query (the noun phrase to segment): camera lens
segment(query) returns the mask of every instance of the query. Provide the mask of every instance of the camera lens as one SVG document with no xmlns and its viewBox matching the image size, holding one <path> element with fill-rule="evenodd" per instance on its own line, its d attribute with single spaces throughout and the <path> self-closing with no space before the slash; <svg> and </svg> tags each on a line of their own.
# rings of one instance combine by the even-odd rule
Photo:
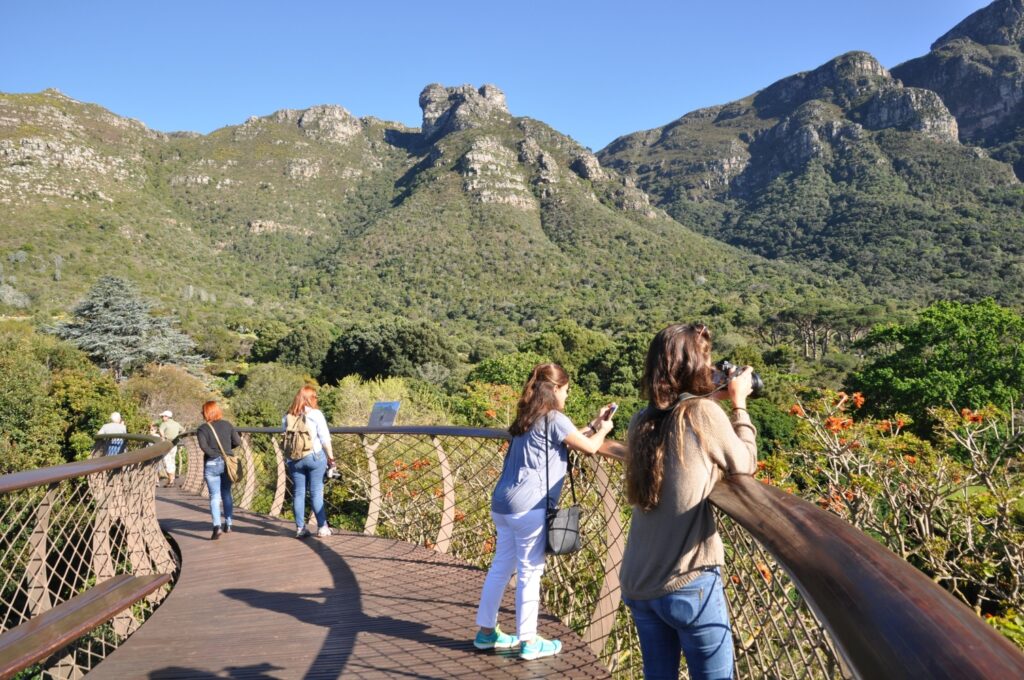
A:
<svg viewBox="0 0 1024 680">
<path fill-rule="evenodd" d="M 722 360 L 715 364 L 715 371 L 713 375 L 713 381 L 716 386 L 721 386 L 727 383 L 729 379 L 729 372 L 736 367 L 727 360 Z M 757 398 L 763 395 L 765 387 L 763 380 L 757 372 L 752 371 L 751 380 L 752 390 L 750 394 L 750 398 Z"/>
</svg>

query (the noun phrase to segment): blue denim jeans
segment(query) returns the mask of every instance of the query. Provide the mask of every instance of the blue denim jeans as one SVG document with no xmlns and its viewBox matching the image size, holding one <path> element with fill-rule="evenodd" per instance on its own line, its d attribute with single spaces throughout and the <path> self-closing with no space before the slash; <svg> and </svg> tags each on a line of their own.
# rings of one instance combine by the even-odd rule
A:
<svg viewBox="0 0 1024 680">
<path fill-rule="evenodd" d="M 293 508 L 296 526 L 300 528 L 305 525 L 305 500 L 307 487 L 309 491 L 313 511 L 315 515 L 318 527 L 327 526 L 323 492 L 324 488 L 324 478 L 327 467 L 327 461 L 325 453 L 321 450 L 310 454 L 297 461 L 287 461 L 287 468 L 293 483 Z"/>
<path fill-rule="evenodd" d="M 223 501 L 224 515 L 224 521 L 230 526 L 232 522 L 233 512 L 233 504 L 231 492 L 232 482 L 226 473 L 224 460 L 219 457 L 207 461 L 204 466 L 204 476 L 209 493 L 210 509 L 214 527 L 221 527 L 221 505 Z"/>
<path fill-rule="evenodd" d="M 695 580 L 676 591 L 652 600 L 622 599 L 630 608 L 638 633 L 641 648 L 645 678 L 649 680 L 678 679 L 681 652 L 685 654 L 690 680 L 720 680 L 733 678 L 733 643 L 720 571 L 717 567 L 703 573 Z"/>
</svg>

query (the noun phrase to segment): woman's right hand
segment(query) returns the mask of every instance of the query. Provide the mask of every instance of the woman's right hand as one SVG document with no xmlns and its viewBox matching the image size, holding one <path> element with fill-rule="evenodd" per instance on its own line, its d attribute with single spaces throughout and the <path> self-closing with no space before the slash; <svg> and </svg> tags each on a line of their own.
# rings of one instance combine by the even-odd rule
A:
<svg viewBox="0 0 1024 680">
<path fill-rule="evenodd" d="M 727 390 L 729 398 L 735 408 L 746 408 L 746 400 L 753 390 L 752 381 L 753 369 L 750 365 L 734 369 L 727 384 Z"/>
</svg>

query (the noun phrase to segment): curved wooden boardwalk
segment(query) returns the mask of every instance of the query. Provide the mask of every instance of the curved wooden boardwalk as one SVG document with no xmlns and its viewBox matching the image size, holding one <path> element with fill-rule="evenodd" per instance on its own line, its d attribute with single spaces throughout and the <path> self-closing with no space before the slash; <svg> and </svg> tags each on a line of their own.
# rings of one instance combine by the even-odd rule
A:
<svg viewBox="0 0 1024 680">
<path fill-rule="evenodd" d="M 541 615 L 540 634 L 562 639 L 566 650 L 556 656 L 524 663 L 511 653 L 479 652 L 471 644 L 476 603 L 485 574 L 450 557 L 408 543 L 347 532 L 324 539 L 296 540 L 291 523 L 236 510 L 235 530 L 216 541 L 209 541 L 210 525 L 207 501 L 172 488 L 159 490 L 157 510 L 162 528 L 178 543 L 182 557 L 181 575 L 171 594 L 139 631 L 90 673 L 90 678 L 252 678 L 473 678 L 610 677 L 584 643 L 551 615 Z M 513 601 L 510 587 L 500 618 L 505 628 L 514 629 Z"/>
</svg>

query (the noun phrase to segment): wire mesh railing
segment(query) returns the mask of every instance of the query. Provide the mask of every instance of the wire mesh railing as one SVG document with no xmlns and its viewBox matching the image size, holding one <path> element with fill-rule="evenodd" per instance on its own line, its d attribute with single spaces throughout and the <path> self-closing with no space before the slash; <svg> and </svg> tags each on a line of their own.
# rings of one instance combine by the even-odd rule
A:
<svg viewBox="0 0 1024 680">
<path fill-rule="evenodd" d="M 109 437 L 98 438 L 93 459 L 56 467 L 22 472 L 0 478 L 0 635 L 26 624 L 121 574 L 136 576 L 174 573 L 177 558 L 157 524 L 155 505 L 156 466 L 169 446 L 146 436 L 119 435 L 127 452 L 106 457 Z M 139 628 L 170 590 L 165 584 L 68 645 L 32 666 L 25 677 L 76 678 L 89 671 Z"/>
<path fill-rule="evenodd" d="M 743 678 L 921 677 L 1024 677 L 1024 655 L 921 573 L 842 520 L 802 500 L 745 476 L 734 476 L 717 485 L 710 500 L 720 510 L 719 525 L 728 556 L 724 574 L 736 646 L 736 676 Z M 23 672 L 24 677 L 77 678 L 97 664 L 142 624 L 168 592 L 167 575 L 177 569 L 176 558 L 157 525 L 154 490 L 159 463 L 172 445 L 144 436 L 120 435 L 133 447 L 150 442 L 147 448 L 106 457 L 107 442 L 98 441 L 94 460 L 0 477 L 0 626 L 0 646 L 16 632 L 108 584 L 151 578 L 149 588 L 131 597 L 132 604 L 95 619 L 86 633 Z M 325 486 L 329 522 L 335 526 L 420 544 L 484 568 L 495 549 L 488 504 L 509 440 L 504 431 L 439 427 L 333 428 L 335 455 L 341 475 Z M 618 464 L 586 456 L 574 468 L 579 501 L 584 507 L 584 550 L 549 561 L 543 590 L 546 608 L 577 632 L 617 678 L 641 677 L 642 669 L 635 630 L 620 599 L 618 577 L 629 518 Z M 237 506 L 279 517 L 290 517 L 289 484 L 275 429 L 242 429 L 243 481 L 233 486 Z M 203 494 L 203 458 L 192 434 L 180 438 L 185 490 Z"/>
<path fill-rule="evenodd" d="M 340 476 L 324 486 L 329 525 L 410 542 L 453 555 L 480 568 L 488 567 L 494 551 L 494 528 L 490 516 L 490 494 L 499 476 L 509 437 L 505 431 L 443 427 L 395 427 L 387 428 L 332 428 L 334 454 Z M 622 494 L 622 469 L 616 462 L 573 454 L 577 497 L 583 508 L 584 549 L 569 556 L 549 557 L 542 590 L 545 608 L 578 633 L 616 678 L 642 678 L 642 666 L 635 629 L 620 596 L 618 576 L 629 523 L 629 507 Z M 848 678 L 824 630 L 780 565 L 747 533 L 725 516 L 720 523 L 729 556 L 724 573 L 736 643 L 737 678 Z M 291 493 L 276 429 L 241 429 L 244 479 L 234 486 L 235 506 L 291 519 Z M 182 439 L 188 460 L 184 489 L 203 494 L 202 457 L 193 436 Z M 316 526 L 311 514 L 306 525 Z"/>
</svg>

